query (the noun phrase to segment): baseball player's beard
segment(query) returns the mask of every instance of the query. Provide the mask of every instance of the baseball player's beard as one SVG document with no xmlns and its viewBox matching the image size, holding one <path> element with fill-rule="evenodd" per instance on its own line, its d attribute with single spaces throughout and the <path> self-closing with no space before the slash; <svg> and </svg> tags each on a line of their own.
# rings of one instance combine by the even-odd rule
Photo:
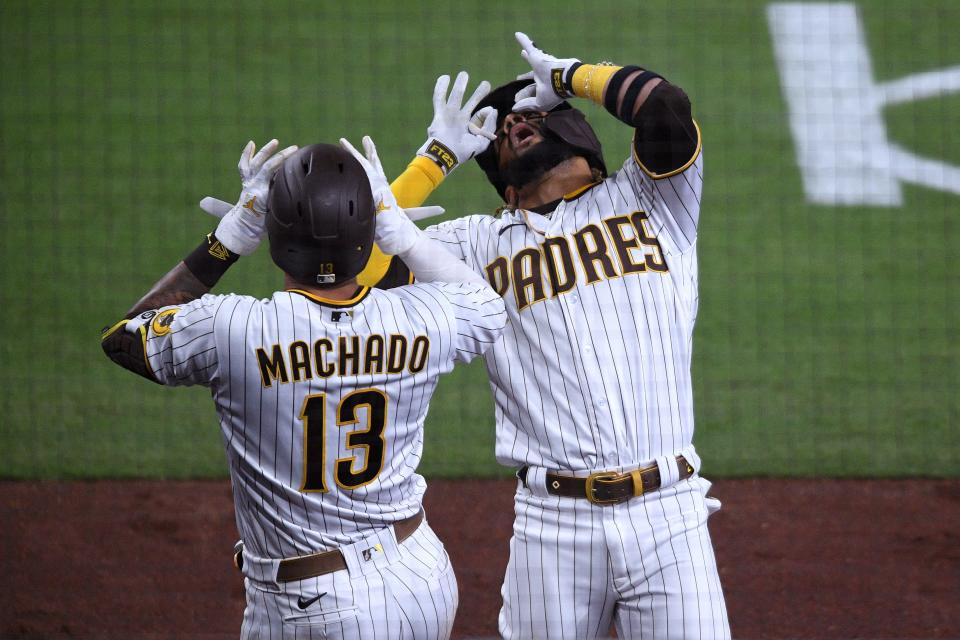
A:
<svg viewBox="0 0 960 640">
<path fill-rule="evenodd" d="M 521 190 L 525 186 L 538 181 L 549 171 L 564 161 L 577 155 L 576 150 L 564 141 L 546 138 L 521 155 L 514 158 L 501 170 L 501 174 L 507 184 Z"/>
</svg>

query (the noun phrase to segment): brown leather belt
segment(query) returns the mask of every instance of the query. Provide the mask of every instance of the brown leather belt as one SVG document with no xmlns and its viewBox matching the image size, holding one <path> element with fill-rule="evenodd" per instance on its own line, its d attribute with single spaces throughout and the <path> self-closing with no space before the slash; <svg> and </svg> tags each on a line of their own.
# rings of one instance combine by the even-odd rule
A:
<svg viewBox="0 0 960 640">
<path fill-rule="evenodd" d="M 277 582 L 287 582 L 314 577 L 346 569 L 347 565 L 344 556 L 339 550 L 335 550 L 281 560 L 278 567 Z M 393 523 L 394 534 L 399 543 L 410 537 L 419 527 L 425 517 L 422 509 L 413 516 Z M 234 554 L 234 565 L 241 570 L 243 566 L 242 549 Z"/>
<path fill-rule="evenodd" d="M 658 468 L 655 464 L 648 467 L 625 472 L 596 472 L 587 477 L 574 477 L 547 472 L 546 477 L 547 492 L 553 495 L 565 497 L 584 498 L 595 504 L 618 504 L 638 496 L 658 490 L 661 486 L 661 476 Z M 694 469 L 683 456 L 676 456 L 680 480 L 687 479 L 693 475 Z M 528 467 L 524 467 L 516 474 L 525 484 Z"/>
</svg>

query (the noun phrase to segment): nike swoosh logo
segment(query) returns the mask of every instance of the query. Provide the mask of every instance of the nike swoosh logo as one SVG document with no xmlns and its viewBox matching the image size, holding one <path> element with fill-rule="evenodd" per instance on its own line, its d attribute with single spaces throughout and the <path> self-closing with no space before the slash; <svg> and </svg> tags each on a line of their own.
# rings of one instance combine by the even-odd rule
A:
<svg viewBox="0 0 960 640">
<path fill-rule="evenodd" d="M 303 596 L 298 597 L 297 605 L 299 609 L 304 610 L 325 595 L 326 595 L 327 591 L 318 595 L 308 599 L 304 599 Z"/>
</svg>

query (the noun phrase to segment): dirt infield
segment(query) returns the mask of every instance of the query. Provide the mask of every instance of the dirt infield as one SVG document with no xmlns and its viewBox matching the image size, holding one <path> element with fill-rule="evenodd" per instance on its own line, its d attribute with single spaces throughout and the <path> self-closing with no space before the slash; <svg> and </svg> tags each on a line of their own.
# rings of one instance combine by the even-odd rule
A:
<svg viewBox="0 0 960 640">
<path fill-rule="evenodd" d="M 712 491 L 725 505 L 710 521 L 735 638 L 960 638 L 960 480 L 719 480 Z M 228 482 L 0 482 L 0 638 L 236 638 L 243 606 L 241 583 L 228 558 L 236 535 Z M 431 481 L 426 500 L 429 520 L 447 546 L 456 566 L 461 593 L 455 636 L 495 636 L 500 584 L 511 526 L 513 483 L 500 481 L 435 481 Z"/>
</svg>

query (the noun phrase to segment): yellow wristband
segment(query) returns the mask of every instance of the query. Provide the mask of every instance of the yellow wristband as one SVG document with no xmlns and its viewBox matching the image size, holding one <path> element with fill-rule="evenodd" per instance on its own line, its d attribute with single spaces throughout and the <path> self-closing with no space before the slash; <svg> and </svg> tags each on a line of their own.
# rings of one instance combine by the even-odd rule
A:
<svg viewBox="0 0 960 640">
<path fill-rule="evenodd" d="M 597 65 L 583 64 L 575 71 L 571 81 L 574 94 L 579 97 L 587 98 L 603 107 L 604 90 L 610 78 L 623 67 L 612 65 L 608 63 Z"/>
</svg>

